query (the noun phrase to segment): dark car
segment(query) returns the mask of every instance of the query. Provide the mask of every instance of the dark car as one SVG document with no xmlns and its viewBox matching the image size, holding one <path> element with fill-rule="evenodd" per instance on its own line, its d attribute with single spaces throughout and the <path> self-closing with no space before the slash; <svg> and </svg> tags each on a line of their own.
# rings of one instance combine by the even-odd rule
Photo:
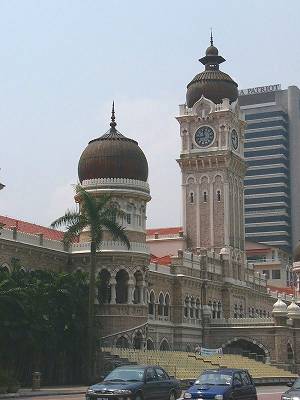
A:
<svg viewBox="0 0 300 400">
<path fill-rule="evenodd" d="M 286 391 L 286 392 L 282 394 L 281 399 L 284 400 L 290 400 L 294 398 L 300 398 L 300 378 L 297 379 L 293 382 L 295 383 L 291 382 L 287 385 L 292 387 Z"/>
<path fill-rule="evenodd" d="M 181 395 L 180 384 L 177 380 L 170 378 L 166 372 L 159 366 L 130 365 L 116 368 L 110 373 L 106 377 L 102 382 L 91 386 L 86 393 L 86 399 L 89 400 L 145 400 L 175 400 Z"/>
<path fill-rule="evenodd" d="M 251 377 L 247 370 L 243 369 L 231 369 L 223 368 L 225 369 L 211 370 L 205 370 L 193 384 L 184 394 L 184 399 L 196 399 L 200 400 L 204 399 L 227 400 L 257 400 L 257 393 Z"/>
</svg>

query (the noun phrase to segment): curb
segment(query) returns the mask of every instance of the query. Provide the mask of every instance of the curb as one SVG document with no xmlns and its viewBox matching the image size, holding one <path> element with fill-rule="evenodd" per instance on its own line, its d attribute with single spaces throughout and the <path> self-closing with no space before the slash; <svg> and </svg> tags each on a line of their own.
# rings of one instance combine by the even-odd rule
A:
<svg viewBox="0 0 300 400">
<path fill-rule="evenodd" d="M 18 393 L 6 394 L 0 395 L 0 399 L 11 399 L 18 398 L 31 397 L 54 396 L 65 395 L 63 396 L 70 395 L 86 394 L 86 391 L 79 390 L 81 391 L 60 391 L 46 392 L 40 391 L 42 392 L 34 391 L 35 392 Z"/>
</svg>

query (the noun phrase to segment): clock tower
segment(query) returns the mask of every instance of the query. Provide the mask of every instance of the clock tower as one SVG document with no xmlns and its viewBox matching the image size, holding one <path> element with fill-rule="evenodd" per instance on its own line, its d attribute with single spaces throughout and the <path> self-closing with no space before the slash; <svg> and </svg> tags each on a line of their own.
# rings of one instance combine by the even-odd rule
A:
<svg viewBox="0 0 300 400">
<path fill-rule="evenodd" d="M 219 70 L 219 65 L 226 60 L 219 55 L 211 36 L 211 45 L 207 48 L 205 56 L 199 60 L 205 66 L 205 70 L 194 77 L 187 87 L 186 104 L 180 106 L 179 115 L 177 119 L 180 125 L 180 134 L 182 142 L 180 157 L 178 161 L 182 174 L 183 216 L 183 227 L 187 240 L 187 248 L 193 251 L 204 248 L 218 253 L 225 252 L 236 267 L 236 277 L 240 279 L 245 261 L 244 244 L 244 176 L 246 170 L 244 156 L 244 128 L 245 124 L 238 103 L 238 94 L 237 85 L 230 76 Z"/>
</svg>

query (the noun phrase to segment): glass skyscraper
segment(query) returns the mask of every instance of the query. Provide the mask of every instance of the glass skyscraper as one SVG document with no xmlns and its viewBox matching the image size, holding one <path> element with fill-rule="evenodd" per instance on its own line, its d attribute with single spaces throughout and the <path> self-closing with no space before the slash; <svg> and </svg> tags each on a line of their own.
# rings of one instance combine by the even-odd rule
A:
<svg viewBox="0 0 300 400">
<path fill-rule="evenodd" d="M 272 85 L 263 87 L 241 90 L 239 94 L 240 107 L 244 111 L 247 124 L 245 132 L 245 156 L 248 168 L 245 179 L 245 220 L 246 238 L 258 242 L 279 247 L 290 252 L 298 244 L 300 237 L 300 90 L 294 85 L 285 90 L 281 90 L 280 85 Z"/>
</svg>

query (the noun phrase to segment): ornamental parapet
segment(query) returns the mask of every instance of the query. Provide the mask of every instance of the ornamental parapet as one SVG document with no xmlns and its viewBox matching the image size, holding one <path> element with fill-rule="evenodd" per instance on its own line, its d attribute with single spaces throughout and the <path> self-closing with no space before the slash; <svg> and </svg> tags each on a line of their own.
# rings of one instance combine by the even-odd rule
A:
<svg viewBox="0 0 300 400">
<path fill-rule="evenodd" d="M 121 242 L 117 241 L 103 241 L 101 245 L 97 251 L 100 252 L 128 252 L 141 253 L 149 255 L 150 253 L 149 247 L 145 243 L 133 242 L 130 243 L 130 248 L 128 249 L 126 245 Z M 77 253 L 81 253 L 90 252 L 90 242 L 78 242 L 71 245 L 70 251 L 72 254 Z"/>
<path fill-rule="evenodd" d="M 44 238 L 43 234 L 30 234 L 19 231 L 15 229 L 9 229 L 3 228 L 1 231 L 0 239 L 5 241 L 29 245 L 51 250 L 67 253 L 81 253 L 90 252 L 90 242 L 80 242 L 71 244 L 69 247 L 66 247 L 62 241 L 52 240 Z M 146 243 L 132 242 L 130 244 L 130 249 L 128 249 L 126 245 L 118 241 L 103 241 L 98 251 L 101 252 L 129 252 L 140 253 L 150 255 L 150 250 Z"/>
<path fill-rule="evenodd" d="M 210 322 L 211 325 L 222 326 L 227 326 L 225 327 L 232 326 L 263 326 L 267 325 L 270 326 L 274 325 L 274 321 L 271 317 L 269 318 L 238 318 L 218 319 L 212 319 Z"/>
<path fill-rule="evenodd" d="M 94 189 L 103 187 L 104 188 L 127 188 L 133 190 L 138 190 L 149 194 L 150 190 L 148 182 L 133 179 L 125 178 L 97 178 L 93 179 L 90 179 L 82 181 L 82 187 L 85 189 Z"/>
</svg>

